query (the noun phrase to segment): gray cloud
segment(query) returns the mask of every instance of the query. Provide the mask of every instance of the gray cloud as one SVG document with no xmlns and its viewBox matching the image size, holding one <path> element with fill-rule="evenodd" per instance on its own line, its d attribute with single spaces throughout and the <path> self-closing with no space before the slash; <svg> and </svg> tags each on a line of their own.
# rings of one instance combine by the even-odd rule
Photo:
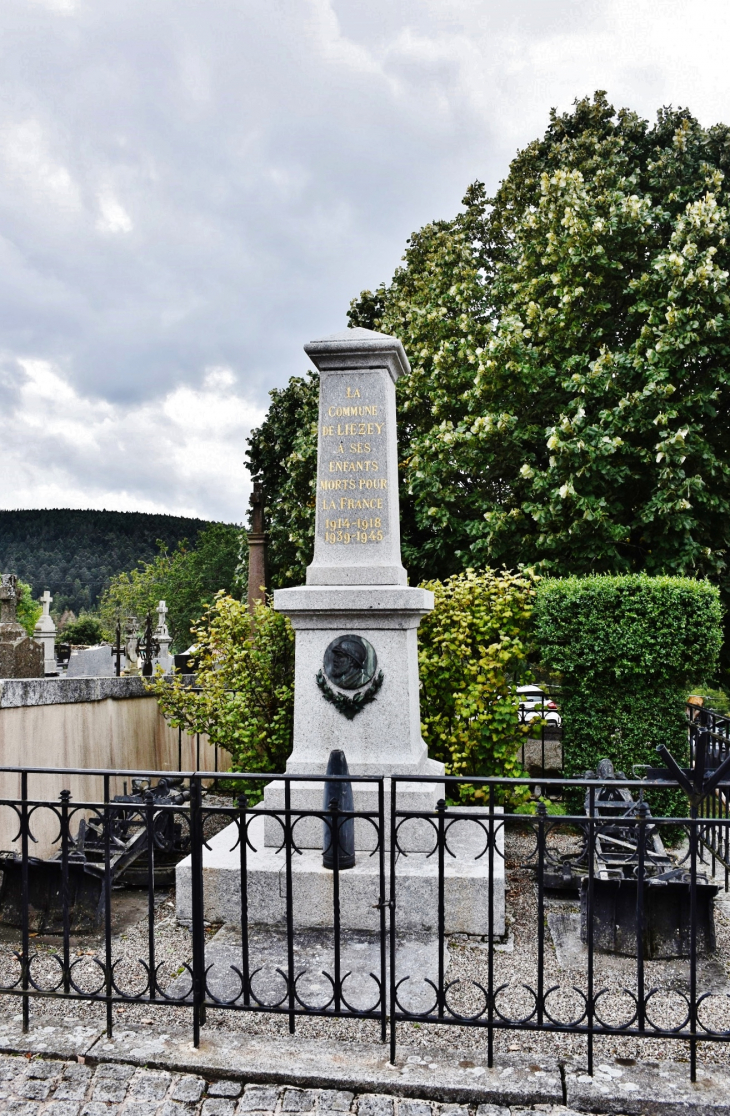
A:
<svg viewBox="0 0 730 1116">
<path fill-rule="evenodd" d="M 661 102 L 687 103 L 707 124 L 723 115 L 729 23 L 724 5 L 714 0 L 517 0 L 509 5 L 486 0 L 206 0 L 124 0 L 4 0 L 0 59 L 0 353 L 3 357 L 0 456 L 5 506 L 59 505 L 156 508 L 239 520 L 245 512 L 247 481 L 242 465 L 245 433 L 261 417 L 267 390 L 305 368 L 304 341 L 342 328 L 350 297 L 392 274 L 410 232 L 431 218 L 454 214 L 467 183 L 480 176 L 493 189 L 516 149 L 544 129 L 549 108 L 603 86 L 615 101 L 651 115 Z"/>
</svg>

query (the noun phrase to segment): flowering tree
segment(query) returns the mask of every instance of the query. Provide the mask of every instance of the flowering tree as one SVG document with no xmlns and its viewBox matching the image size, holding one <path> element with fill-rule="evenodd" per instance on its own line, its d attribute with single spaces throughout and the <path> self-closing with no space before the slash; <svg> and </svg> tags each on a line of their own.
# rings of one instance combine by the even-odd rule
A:
<svg viewBox="0 0 730 1116">
<path fill-rule="evenodd" d="M 405 562 L 416 577 L 445 577 L 463 568 L 527 563 L 552 574 L 640 571 L 709 576 L 730 596 L 726 562 L 730 535 L 730 452 L 725 430 L 730 409 L 730 316 L 727 171 L 730 164 L 730 130 L 723 125 L 705 129 L 685 110 L 661 110 L 653 126 L 626 109 L 616 113 L 600 92 L 564 115 L 553 114 L 546 134 L 519 153 L 491 203 L 478 182 L 467 191 L 464 211 L 452 220 L 432 223 L 414 235 L 391 283 L 364 294 L 350 306 L 350 322 L 396 334 L 406 346 L 413 372 L 398 383 L 403 545 Z M 296 520 L 291 493 L 273 484 L 266 498 L 305 554 L 314 500 Z M 313 479 L 314 461 L 299 444 L 295 450 L 311 471 L 299 475 L 298 508 Z M 302 572 L 290 565 L 292 580 Z"/>
</svg>

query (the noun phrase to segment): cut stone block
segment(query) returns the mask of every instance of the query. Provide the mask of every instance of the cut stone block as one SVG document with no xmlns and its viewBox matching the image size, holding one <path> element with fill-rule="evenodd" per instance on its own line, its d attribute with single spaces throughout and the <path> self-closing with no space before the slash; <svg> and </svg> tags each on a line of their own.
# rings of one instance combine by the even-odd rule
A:
<svg viewBox="0 0 730 1116">
<path fill-rule="evenodd" d="M 364 818 L 355 818 L 355 850 L 372 851 L 377 845 L 378 788 L 376 784 L 352 782 L 355 811 L 375 814 L 374 823 Z M 436 802 L 445 796 L 444 783 L 427 783 L 406 782 L 397 784 L 397 807 L 401 810 L 435 814 Z M 404 819 L 399 829 L 398 846 L 405 852 L 430 852 L 435 848 L 437 831 L 435 816 L 432 822 L 424 818 Z M 291 783 L 291 808 L 309 811 L 323 810 L 324 782 L 308 781 Z M 295 820 L 293 832 L 295 843 L 302 849 L 323 849 L 323 822 L 321 818 L 304 816 Z M 276 779 L 266 786 L 264 796 L 264 809 L 282 813 L 285 808 L 285 782 Z M 282 844 L 284 832 L 282 820 L 267 815 L 264 827 L 266 846 L 276 848 Z M 384 816 L 387 828 L 390 815 L 390 782 L 384 784 Z M 437 765 L 427 760 L 423 774 L 442 775 L 441 765 Z"/>
<path fill-rule="evenodd" d="M 520 762 L 530 774 L 535 775 L 541 774 L 543 770 L 543 744 L 541 739 L 528 737 L 519 748 L 517 755 Z M 561 773 L 563 768 L 563 754 L 562 741 L 560 735 L 546 734 L 544 745 L 544 773 Z"/>
<path fill-rule="evenodd" d="M 112 655 L 112 649 L 110 645 L 100 645 L 71 652 L 66 672 L 66 677 L 87 677 L 91 678 L 115 676 L 115 661 Z"/>
<path fill-rule="evenodd" d="M 446 857 L 444 867 L 445 932 L 486 936 L 489 925 L 489 856 L 485 849 L 486 837 L 481 819 L 478 825 L 469 820 L 455 821 L 449 832 L 449 847 L 455 855 Z M 249 828 L 249 838 L 256 851 L 247 850 L 249 924 L 286 925 L 286 853 L 264 845 L 264 816 L 254 819 Z M 230 826 L 215 836 L 203 851 L 204 917 L 211 923 L 241 922 L 241 883 L 237 825 Z M 400 932 L 435 932 L 438 924 L 438 860 L 423 853 L 399 855 L 396 865 L 396 926 Z M 297 927 L 325 928 L 333 925 L 334 873 L 322 867 L 322 851 L 308 850 L 291 854 L 293 924 Z M 380 921 L 379 903 L 388 898 L 388 867 L 386 858 L 386 894 L 381 894 L 379 855 L 360 854 L 354 868 L 339 873 L 340 915 L 342 929 L 378 931 Z M 495 832 L 493 899 L 493 933 L 501 937 L 505 930 L 503 830 L 500 824 Z M 188 856 L 176 868 L 177 917 L 184 922 L 191 919 L 191 868 Z"/>
</svg>

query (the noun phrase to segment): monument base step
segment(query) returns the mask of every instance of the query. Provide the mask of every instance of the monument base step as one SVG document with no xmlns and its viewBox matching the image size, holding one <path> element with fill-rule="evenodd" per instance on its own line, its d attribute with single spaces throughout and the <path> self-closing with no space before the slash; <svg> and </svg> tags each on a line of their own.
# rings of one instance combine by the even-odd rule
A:
<svg viewBox="0 0 730 1116">
<path fill-rule="evenodd" d="M 351 1009 L 367 1011 L 381 1005 L 380 988 L 382 965 L 380 935 L 359 931 L 344 931 L 340 937 L 340 969 L 343 993 Z M 334 942 L 332 930 L 300 929 L 295 936 L 293 949 L 296 990 L 300 1003 L 317 1011 L 331 1004 L 335 972 Z M 397 993 L 400 1007 L 413 1013 L 430 1011 L 434 1003 L 434 985 L 438 984 L 438 939 L 433 934 L 405 935 L 397 934 L 396 939 L 396 979 L 408 978 Z M 287 992 L 288 951 L 286 933 L 268 927 L 250 926 L 248 936 L 248 957 L 251 997 L 261 1005 L 276 1006 L 286 1000 Z M 205 945 L 206 982 L 209 993 L 221 1002 L 243 1004 L 242 974 L 245 970 L 240 925 L 226 924 Z M 190 974 L 186 970 L 165 989 L 166 995 L 188 1001 L 192 999 Z M 389 1007 L 389 951 L 385 948 L 385 1002 Z M 450 954 L 444 941 L 444 973 L 448 970 Z"/>
<path fill-rule="evenodd" d="M 404 819 L 399 828 L 398 845 L 403 852 L 431 852 L 436 845 L 435 811 L 437 801 L 445 797 L 444 783 L 409 782 L 397 784 L 397 806 L 399 810 L 434 814 L 434 824 L 423 818 Z M 365 818 L 355 818 L 355 850 L 372 851 L 377 845 L 378 784 L 353 782 L 352 786 L 355 811 L 375 814 L 374 823 Z M 290 783 L 291 810 L 323 811 L 325 782 L 315 780 Z M 323 822 L 320 817 L 303 817 L 296 819 L 294 826 L 294 840 L 299 848 L 321 850 L 323 846 Z M 275 779 L 265 787 L 263 807 L 281 813 L 285 810 L 285 781 Z M 265 845 L 277 848 L 283 841 L 283 824 L 275 817 L 267 816 L 265 823 Z M 384 815 L 387 828 L 390 816 L 390 782 L 384 784 Z M 422 773 L 440 775 L 442 766 L 434 764 L 434 772 L 429 767 Z"/>
<path fill-rule="evenodd" d="M 477 858 L 485 846 L 482 827 L 465 821 L 453 823 L 448 846 L 455 855 L 446 857 L 444 868 L 445 932 L 484 936 L 489 931 L 489 854 Z M 248 923 L 285 928 L 287 916 L 287 854 L 264 844 L 264 816 L 250 822 L 249 839 L 255 850 L 247 849 Z M 438 861 L 436 855 L 415 853 L 399 855 L 396 863 L 396 928 L 401 933 L 436 933 L 438 925 Z M 213 837 L 203 852 L 204 916 L 209 923 L 241 922 L 241 875 L 237 825 L 233 824 Z M 307 849 L 291 853 L 292 906 L 293 925 L 298 928 L 325 928 L 334 925 L 334 873 L 322 866 L 322 850 Z M 355 867 L 338 873 L 341 929 L 378 932 L 380 924 L 380 904 L 389 898 L 388 862 L 386 857 L 385 889 L 381 888 L 379 854 L 359 853 Z M 498 828 L 495 841 L 493 893 L 493 934 L 502 936 L 505 926 L 503 831 Z M 192 916 L 190 856 L 176 867 L 177 918 L 189 922 Z"/>
</svg>

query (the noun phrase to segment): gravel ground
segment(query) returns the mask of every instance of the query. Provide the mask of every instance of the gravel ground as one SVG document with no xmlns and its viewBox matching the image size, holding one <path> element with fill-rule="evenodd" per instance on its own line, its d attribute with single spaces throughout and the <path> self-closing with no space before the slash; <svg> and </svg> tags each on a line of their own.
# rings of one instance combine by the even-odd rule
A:
<svg viewBox="0 0 730 1116">
<path fill-rule="evenodd" d="M 526 832 L 509 831 L 506 842 L 508 939 L 494 953 L 495 986 L 504 986 L 497 999 L 498 1009 L 514 1019 L 531 1014 L 534 1000 L 524 986 L 537 987 L 537 903 L 534 871 L 523 866 L 534 844 Z M 112 939 L 116 981 L 130 994 L 141 994 L 148 978 L 140 959 L 149 956 L 145 893 L 118 892 L 114 896 L 119 928 Z M 477 984 L 487 985 L 487 944 L 463 937 L 450 940 L 449 1002 L 458 1012 L 478 1012 L 485 1000 Z M 154 948 L 160 986 L 166 988 L 183 970 L 191 955 L 191 933 L 174 919 L 174 894 L 160 893 L 155 898 Z M 730 958 L 730 922 L 723 902 L 716 904 L 717 952 L 701 972 L 701 987 L 713 990 L 701 1010 L 701 1021 L 730 1032 L 730 1004 L 727 963 Z M 555 1021 L 563 1022 L 582 1014 L 586 979 L 585 965 L 579 957 L 566 968 L 560 968 L 550 932 L 545 928 L 544 988 L 557 987 L 545 1005 Z M 630 994 L 637 989 L 634 960 L 595 953 L 595 989 L 606 989 L 599 1006 L 603 1019 L 613 1027 L 632 1016 L 635 1006 Z M 686 962 L 646 962 L 646 990 L 658 989 L 650 1002 L 649 1018 L 663 1026 L 678 1026 L 686 1012 L 687 968 Z M 486 1045 L 486 1030 L 475 1027 L 407 1023 L 398 1024 L 398 1045 L 414 1048 L 439 1046 L 460 1052 L 483 1050 Z M 585 1055 L 586 1041 L 583 1036 L 499 1029 L 495 1033 L 495 1052 L 516 1051 L 555 1056 Z M 688 1045 L 685 1041 L 658 1039 L 648 1041 L 614 1035 L 595 1038 L 595 1056 L 688 1060 Z M 379 1042 L 379 1026 L 374 1020 L 297 1018 L 297 1033 L 304 1037 L 330 1038 L 334 1041 Z M 286 1017 L 210 1008 L 206 1027 L 227 1031 L 277 1035 L 289 1032 Z M 102 985 L 103 944 L 98 935 L 72 941 L 73 981 L 87 992 Z M 105 1006 L 78 1000 L 45 999 L 43 1013 L 71 1023 L 104 1023 Z M 50 988 L 59 980 L 58 939 L 33 938 L 37 954 L 32 966 L 33 979 L 43 988 Z M 6 930 L 0 946 L 0 984 L 6 986 L 18 979 L 18 935 Z M 160 1021 L 159 1006 L 145 1003 L 114 1006 L 114 1019 L 119 1022 L 153 1025 Z M 191 1009 L 164 1004 L 164 1028 L 191 1029 Z M 703 1061 L 730 1065 L 729 1044 L 701 1042 L 698 1057 Z M 577 900 L 549 900 L 546 911 L 577 912 Z M 553 843 L 565 852 L 572 844 L 570 836 L 557 835 Z"/>
</svg>

